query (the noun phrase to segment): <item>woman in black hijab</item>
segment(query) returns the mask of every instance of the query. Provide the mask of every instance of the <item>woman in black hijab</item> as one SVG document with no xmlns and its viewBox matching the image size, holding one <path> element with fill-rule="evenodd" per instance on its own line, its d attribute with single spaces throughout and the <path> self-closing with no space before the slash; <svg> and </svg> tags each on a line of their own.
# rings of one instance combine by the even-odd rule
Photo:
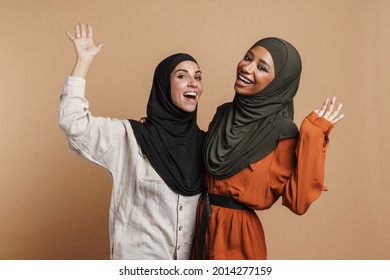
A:
<svg viewBox="0 0 390 280">
<path fill-rule="evenodd" d="M 171 189 L 178 193 L 188 196 L 198 194 L 202 191 L 203 184 L 203 180 L 202 176 L 203 172 L 203 163 L 201 154 L 204 132 L 199 129 L 197 125 L 197 110 L 195 106 L 192 108 L 179 108 L 181 104 L 175 105 L 171 96 L 171 74 L 179 63 L 189 61 L 197 64 L 194 58 L 187 54 L 175 54 L 163 60 L 157 67 L 154 76 L 153 83 L 147 107 L 147 117 L 145 122 L 141 123 L 137 121 L 130 120 L 135 136 L 143 151 L 150 161 L 153 167 Z M 201 91 L 188 87 L 196 96 L 192 95 L 188 92 L 183 91 L 183 95 L 184 102 L 188 102 L 195 105 Z M 187 70 L 176 72 L 173 76 L 175 81 L 175 75 L 179 75 L 179 80 L 184 72 L 187 74 Z M 197 70 L 198 72 L 196 77 L 201 78 L 201 72 Z M 183 86 L 187 87 L 187 83 Z"/>
<path fill-rule="evenodd" d="M 85 95 L 86 76 L 92 60 L 102 49 L 103 44 L 95 45 L 92 40 L 92 28 L 79 23 L 75 28 L 75 36 L 66 33 L 76 49 L 77 61 L 70 77 L 66 77 L 60 105 L 59 122 L 67 138 L 71 148 L 87 159 L 106 168 L 113 179 L 112 193 L 110 209 L 110 255 L 112 259 L 189 259 L 195 231 L 195 220 L 196 208 L 203 185 L 203 170 L 202 149 L 204 134 L 197 126 L 197 104 L 202 92 L 202 73 L 195 59 L 191 55 L 180 53 L 172 55 L 160 62 L 155 71 L 152 87 L 147 107 L 147 120 L 143 123 L 132 120 L 122 120 L 92 116 Z"/>
<path fill-rule="evenodd" d="M 267 259 L 267 254 L 264 232 L 260 221 L 254 210 L 269 209 L 281 196 L 284 205 L 300 216 L 306 212 L 313 201 L 319 197 L 324 188 L 324 163 L 329 133 L 332 128 L 344 115 L 338 115 L 342 104 L 334 111 L 335 98 L 325 101 L 322 109 L 313 112 L 305 118 L 299 131 L 293 120 L 294 113 L 293 100 L 299 85 L 302 65 L 299 53 L 290 43 L 278 38 L 265 38 L 255 43 L 238 64 L 236 81 L 234 86 L 236 94 L 233 101 L 219 107 L 210 125 L 204 145 L 204 159 L 206 170 L 206 182 L 208 190 L 199 205 L 198 218 L 197 243 L 193 251 L 193 258 L 202 259 Z"/>
</svg>

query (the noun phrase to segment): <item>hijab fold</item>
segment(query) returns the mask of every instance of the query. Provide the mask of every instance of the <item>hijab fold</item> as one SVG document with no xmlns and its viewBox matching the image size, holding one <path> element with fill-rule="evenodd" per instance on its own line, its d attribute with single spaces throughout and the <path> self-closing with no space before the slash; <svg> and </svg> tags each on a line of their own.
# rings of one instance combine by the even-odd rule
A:
<svg viewBox="0 0 390 280">
<path fill-rule="evenodd" d="M 262 91 L 254 95 L 241 95 L 236 93 L 232 102 L 224 104 L 218 108 L 212 121 L 204 143 L 203 155 L 206 169 L 216 178 L 227 178 L 237 173 L 253 163 L 262 159 L 275 149 L 281 139 L 299 137 L 299 131 L 293 121 L 294 112 L 293 99 L 297 92 L 299 85 L 301 70 L 301 60 L 298 52 L 291 44 L 281 39 L 272 37 L 263 39 L 254 44 L 252 48 L 256 46 L 263 46 L 271 55 L 274 63 L 275 77 Z"/>
<path fill-rule="evenodd" d="M 169 187 L 177 193 L 188 196 L 197 194 L 201 192 L 203 188 L 203 173 L 202 148 L 204 136 L 204 132 L 199 129 L 197 125 L 197 109 L 193 112 L 186 112 L 176 107 L 172 102 L 171 93 L 170 76 L 177 65 L 184 61 L 192 61 L 197 63 L 193 57 L 187 54 L 180 53 L 172 55 L 160 62 L 156 69 L 154 74 L 153 83 L 147 107 L 147 119 L 144 124 L 134 120 L 129 120 L 138 143 L 141 147 L 142 151 L 147 157 L 155 170 Z"/>
</svg>

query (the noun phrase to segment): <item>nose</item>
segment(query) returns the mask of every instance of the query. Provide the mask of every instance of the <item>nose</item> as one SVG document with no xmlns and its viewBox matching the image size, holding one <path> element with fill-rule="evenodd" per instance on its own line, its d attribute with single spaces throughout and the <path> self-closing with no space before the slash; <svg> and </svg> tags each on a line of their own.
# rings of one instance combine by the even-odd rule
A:
<svg viewBox="0 0 390 280">
<path fill-rule="evenodd" d="M 246 73 L 252 73 L 256 67 L 256 63 L 253 61 L 254 62 L 249 62 L 245 64 L 242 66 L 242 70 Z"/>
<path fill-rule="evenodd" d="M 188 85 L 186 86 L 193 88 L 197 88 L 198 86 L 197 80 L 196 80 L 193 78 L 192 78 L 188 81 Z"/>
</svg>

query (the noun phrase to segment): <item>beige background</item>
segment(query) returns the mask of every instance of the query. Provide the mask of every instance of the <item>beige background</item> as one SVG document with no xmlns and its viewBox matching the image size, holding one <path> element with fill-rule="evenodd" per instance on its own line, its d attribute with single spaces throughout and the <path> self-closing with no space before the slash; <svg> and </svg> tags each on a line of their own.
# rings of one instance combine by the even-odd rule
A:
<svg viewBox="0 0 390 280">
<path fill-rule="evenodd" d="M 256 40 L 266 36 L 282 37 L 294 44 L 301 53 L 304 65 L 300 90 L 296 99 L 296 121 L 299 125 L 305 115 L 322 104 L 327 96 L 336 95 L 345 105 L 346 118 L 332 131 L 326 166 L 326 184 L 329 189 L 303 216 L 296 216 L 278 202 L 274 207 L 259 214 L 266 232 L 270 259 L 390 259 L 390 196 L 388 112 L 390 100 L 388 87 L 390 55 L 390 0 L 329 0 L 325 1 L 299 0 L 279 0 L 273 1 L 251 0 L 229 1 L 225 0 L 171 1 L 112 0 L 108 1 L 0 0 L 0 107 L 1 134 L 0 144 L 0 259 L 107 259 L 109 255 L 108 232 L 108 211 L 111 187 L 110 177 L 105 170 L 82 159 L 70 151 L 57 123 L 57 112 L 63 80 L 71 71 L 75 58 L 73 48 L 63 31 L 72 31 L 75 23 L 82 21 L 94 26 L 95 42 L 105 42 L 105 48 L 95 61 L 89 74 L 87 92 L 92 111 L 95 115 L 137 119 L 144 115 L 154 69 L 160 60 L 175 52 L 188 52 L 196 57 L 204 73 L 204 90 L 199 109 L 199 125 L 205 130 L 219 104 L 232 99 L 236 65 L 245 52 Z"/>
</svg>

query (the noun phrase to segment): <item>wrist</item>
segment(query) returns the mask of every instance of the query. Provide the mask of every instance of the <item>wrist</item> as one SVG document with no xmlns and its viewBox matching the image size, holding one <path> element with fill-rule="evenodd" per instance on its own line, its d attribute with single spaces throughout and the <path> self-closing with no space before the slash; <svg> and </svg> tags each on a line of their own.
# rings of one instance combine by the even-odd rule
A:
<svg viewBox="0 0 390 280">
<path fill-rule="evenodd" d="M 94 57 L 92 56 L 78 56 L 76 60 L 76 64 L 89 65 L 92 63 Z"/>
<path fill-rule="evenodd" d="M 86 79 L 87 74 L 89 70 L 93 57 L 77 57 L 77 59 L 74 67 L 72 71 L 71 76 L 80 77 Z"/>
</svg>

